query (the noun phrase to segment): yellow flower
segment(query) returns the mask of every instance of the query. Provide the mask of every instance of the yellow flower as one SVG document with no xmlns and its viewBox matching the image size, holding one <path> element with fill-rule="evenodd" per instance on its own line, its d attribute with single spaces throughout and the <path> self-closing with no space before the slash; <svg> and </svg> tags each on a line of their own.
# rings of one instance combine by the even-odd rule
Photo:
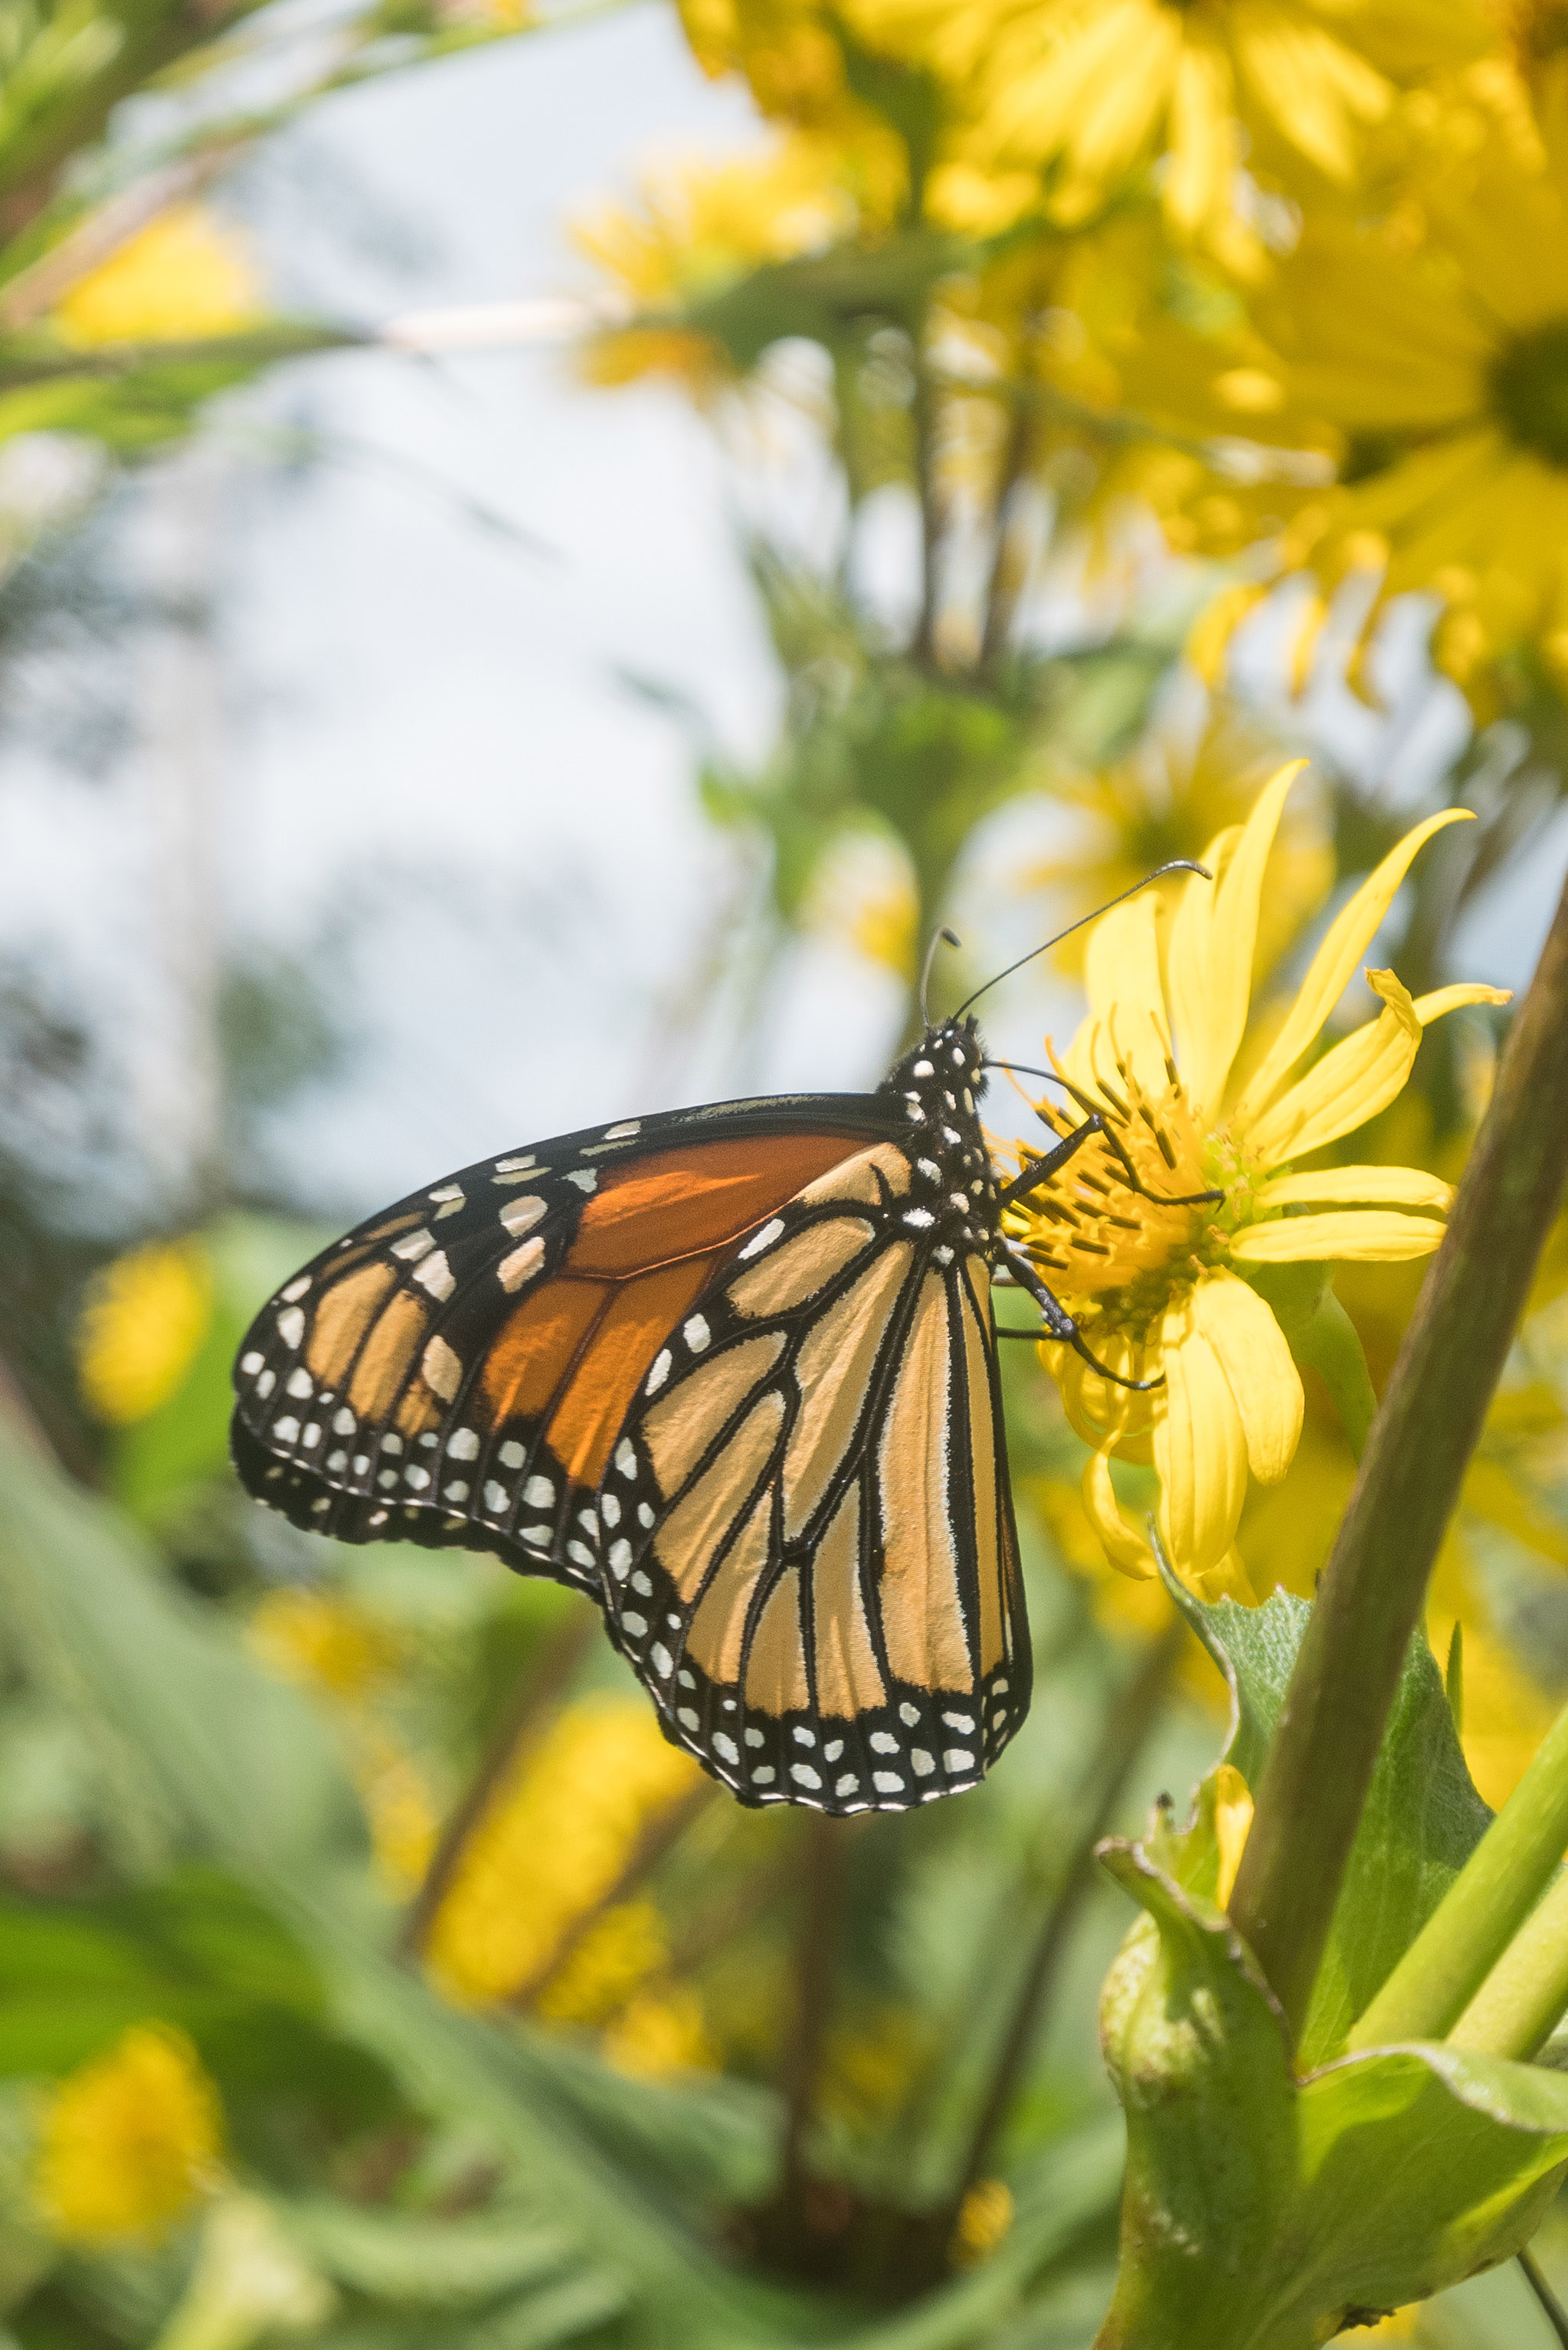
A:
<svg viewBox="0 0 1568 2350">
<path fill-rule="evenodd" d="M 126 1425 L 148 1416 L 179 1389 L 207 1333 L 212 1307 L 212 1278 L 206 1257 L 196 1242 L 147 1245 L 118 1259 L 95 1278 L 85 1305 L 79 1338 L 79 1374 L 84 1399 L 99 1418 L 113 1425 Z"/>
<path fill-rule="evenodd" d="M 1022 885 L 1063 892 L 1062 920 L 1078 919 L 1133 888 L 1143 875 L 1176 858 L 1199 859 L 1215 836 L 1244 819 L 1275 762 L 1269 744 L 1231 717 L 1212 716 L 1196 741 L 1183 741 L 1171 727 L 1152 732 L 1130 756 L 1091 779 L 1066 782 L 1058 797 L 1087 819 L 1088 835 L 1081 852 L 1045 863 L 1022 876 Z M 1271 851 L 1261 903 L 1253 978 L 1265 976 L 1326 894 L 1333 879 L 1333 858 L 1322 806 L 1311 795 L 1299 795 L 1283 816 Z M 1056 951 L 1062 968 L 1076 972 L 1084 963 L 1085 933 L 1078 930 Z"/>
<path fill-rule="evenodd" d="M 692 1787 L 701 1775 L 691 1759 L 664 1741 L 649 1711 L 640 1700 L 603 1695 L 583 1699 L 566 1709 L 539 1745 L 502 1787 L 471 1838 L 431 1927 L 426 1952 L 434 1978 L 452 1997 L 467 2001 L 499 2000 L 525 1993 L 545 1976 L 568 1931 L 612 1888 L 648 1825 Z"/>
<path fill-rule="evenodd" d="M 1262 247 L 1236 202 L 1242 159 L 1308 166 L 1342 186 L 1353 179 L 1364 132 L 1389 112 L 1397 78 L 1477 55 L 1486 43 L 1485 19 L 1473 6 L 1429 5 L 1413 13 L 1395 0 L 1366 0 L 1355 9 L 1321 5 L 1321 0 L 1212 0 L 1201 8 L 1168 0 L 976 0 L 958 10 L 939 0 L 861 0 L 852 17 L 863 37 L 925 57 L 961 98 L 971 129 L 965 151 L 993 165 L 1054 167 L 1052 208 L 1065 222 L 1087 219 L 1137 167 L 1162 159 L 1161 197 L 1168 222 L 1179 237 L 1200 237 L 1233 267 L 1255 269 Z"/>
<path fill-rule="evenodd" d="M 1371 221 L 1314 216 L 1254 311 L 1266 347 L 1252 371 L 1276 387 L 1277 409 L 1244 421 L 1247 437 L 1287 446 L 1326 442 L 1336 451 L 1341 484 L 1328 493 L 1226 492 L 1238 518 L 1232 544 L 1252 539 L 1277 576 L 1308 566 L 1325 589 L 1358 571 L 1378 588 L 1364 624 L 1369 631 L 1390 597 L 1420 590 L 1441 599 L 1431 653 L 1486 720 L 1540 680 L 1568 688 L 1568 78 L 1540 116 L 1537 157 L 1495 128 L 1472 157 L 1451 158 L 1440 142 L 1428 161 L 1420 201 Z M 1203 623 L 1211 674 L 1255 588 Z M 1215 546 L 1198 513 L 1216 485 L 1191 476 L 1179 503 L 1196 544 Z M 1217 351 L 1208 407 L 1236 371 L 1230 353 Z M 1208 408 L 1187 399 L 1188 428 L 1211 429 Z M 1138 399 L 1136 367 L 1127 397 Z"/>
<path fill-rule="evenodd" d="M 250 1618 L 247 1638 L 255 1653 L 285 1677 L 347 1701 L 361 1701 L 388 1679 L 402 1662 L 402 1648 L 393 1635 L 349 1601 L 321 1592 L 300 1589 L 279 1589 L 263 1596 Z"/>
<path fill-rule="evenodd" d="M 259 278 L 236 234 L 198 205 L 179 205 L 165 212 L 73 286 L 55 312 L 55 322 L 68 341 L 85 347 L 131 341 L 194 339 L 241 331 L 265 316 Z"/>
<path fill-rule="evenodd" d="M 603 2038 L 601 2048 L 606 2060 L 619 2071 L 637 2077 L 665 2080 L 685 2071 L 713 2071 L 719 2060 L 709 2038 L 700 1996 L 689 1987 L 672 1986 L 638 1992 Z"/>
<path fill-rule="evenodd" d="M 996 2249 L 1010 2232 L 1014 2214 L 1014 2199 L 1004 2182 L 993 2178 L 978 2180 L 967 2192 L 959 2209 L 955 2228 L 954 2256 L 961 2266 L 973 2265 Z"/>
<path fill-rule="evenodd" d="M 1116 1456 L 1158 1469 L 1159 1533 L 1173 1561 L 1208 1596 L 1249 1589 L 1234 1543 L 1251 1474 L 1267 1485 L 1286 1473 L 1302 1430 L 1303 1385 L 1278 1321 L 1251 1280 L 1271 1265 L 1417 1258 L 1438 1245 L 1449 1188 L 1423 1170 L 1383 1165 L 1291 1170 L 1379 1114 L 1404 1087 L 1426 1024 L 1459 1004 L 1507 1001 L 1501 990 L 1451 985 L 1414 1001 L 1391 971 L 1366 973 L 1384 1009 L 1298 1074 L 1424 841 L 1466 812 L 1448 809 L 1412 830 L 1330 924 L 1292 1007 L 1238 1092 L 1230 1085 L 1247 1023 L 1263 877 L 1286 795 L 1299 768 L 1287 767 L 1265 788 L 1246 824 L 1219 837 L 1206 855 L 1215 880 L 1190 879 L 1168 924 L 1158 899 L 1135 898 L 1094 925 L 1087 953 L 1088 1014 L 1061 1067 L 1107 1128 L 1011 1216 L 1013 1228 L 1098 1361 L 1124 1380 L 1160 1382 L 1147 1393 L 1116 1384 L 1061 1343 L 1043 1347 L 1075 1429 L 1093 1448 L 1084 1478 L 1084 1503 L 1113 1563 L 1134 1575 L 1153 1572 L 1148 1544 L 1120 1512 L 1110 1472 Z M 1062 1134 L 1083 1118 L 1044 1106 L 1040 1116 Z M 1211 1189 L 1221 1197 L 1199 1205 L 1165 1204 Z"/>
<path fill-rule="evenodd" d="M 589 342 L 583 363 L 591 380 L 609 385 L 653 371 L 675 373 L 699 396 L 715 390 L 730 372 L 723 353 L 711 336 L 682 324 L 683 315 L 758 267 L 821 248 L 852 226 L 856 209 L 842 182 L 840 160 L 826 143 L 796 136 L 765 153 L 716 163 L 703 157 L 671 161 L 644 175 L 638 208 L 607 203 L 574 224 L 574 242 L 608 277 L 635 314 L 631 325 L 607 330 Z"/>
<path fill-rule="evenodd" d="M 220 2185 L 223 2132 L 218 2094 L 187 2036 L 171 2027 L 151 2022 L 131 2028 L 109 2052 L 69 2074 L 51 2095 L 44 2114 L 35 2183 L 36 2199 L 50 2230 L 63 2241 L 97 2244 L 156 2241 L 203 2196 Z"/>
<path fill-rule="evenodd" d="M 600 2026 L 669 1964 L 670 1949 L 662 1918 L 654 1903 L 639 1899 L 615 1904 L 595 1920 L 552 1972 L 535 2003 L 536 2012 L 549 2022 Z"/>
</svg>

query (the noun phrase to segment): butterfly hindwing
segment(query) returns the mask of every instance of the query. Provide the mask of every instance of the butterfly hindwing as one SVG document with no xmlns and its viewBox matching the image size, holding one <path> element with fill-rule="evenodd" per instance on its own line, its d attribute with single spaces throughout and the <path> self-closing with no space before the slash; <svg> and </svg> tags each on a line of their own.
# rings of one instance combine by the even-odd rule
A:
<svg viewBox="0 0 1568 2350">
<path fill-rule="evenodd" d="M 721 1267 L 651 1365 L 621 1432 L 600 1495 L 607 1625 L 652 1695 L 666 1731 L 749 1804 L 788 1800 L 835 1812 L 904 1808 L 976 1783 L 1022 1720 L 1030 1696 L 1028 1642 L 999 1412 L 986 1260 L 947 1149 L 933 1159 L 889 1140 L 860 1152 L 804 1188 Z"/>
<path fill-rule="evenodd" d="M 718 1107 L 584 1130 L 460 1170 L 369 1220 L 286 1284 L 257 1317 L 235 1364 L 234 1461 L 246 1488 L 304 1527 L 351 1542 L 399 1539 L 494 1551 L 521 1572 L 546 1575 L 599 1595 L 598 1522 L 593 1503 L 618 1426 L 669 1330 L 683 1318 L 718 1263 L 772 1210 L 887 1122 L 871 1097 L 817 1097 Z"/>
</svg>

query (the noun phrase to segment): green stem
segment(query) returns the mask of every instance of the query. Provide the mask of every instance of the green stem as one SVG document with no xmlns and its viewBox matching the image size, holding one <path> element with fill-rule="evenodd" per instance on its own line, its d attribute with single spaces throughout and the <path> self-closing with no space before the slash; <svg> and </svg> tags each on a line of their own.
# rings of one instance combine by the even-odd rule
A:
<svg viewBox="0 0 1568 2350">
<path fill-rule="evenodd" d="M 1563 1709 L 1518 1785 L 1438 1908 L 1348 2035 L 1351 2050 L 1389 2042 L 1444 2036 L 1466 2012 L 1535 1906 L 1568 1844 L 1568 1711 Z"/>
<path fill-rule="evenodd" d="M 1527 2248 L 1517 2255 L 1518 2263 L 1530 2288 L 1560 2345 L 1568 2350 L 1568 2317 L 1532 2253 Z"/>
<path fill-rule="evenodd" d="M 1568 1875 L 1561 1876 L 1524 1924 L 1447 2036 L 1452 2045 L 1524 2062 L 1533 2058 L 1550 2037 L 1568 2004 Z"/>
<path fill-rule="evenodd" d="M 1303 2023 L 1403 1661 L 1422 1611 L 1428 1581 L 1568 1175 L 1568 889 L 1564 891 L 1532 985 L 1507 1039 L 1495 1087 L 1444 1237 L 1401 1347 L 1298 1657 L 1257 1797 L 1257 1809 L 1231 1906 L 1232 1918 L 1254 1951 L 1293 2030 Z"/>
</svg>

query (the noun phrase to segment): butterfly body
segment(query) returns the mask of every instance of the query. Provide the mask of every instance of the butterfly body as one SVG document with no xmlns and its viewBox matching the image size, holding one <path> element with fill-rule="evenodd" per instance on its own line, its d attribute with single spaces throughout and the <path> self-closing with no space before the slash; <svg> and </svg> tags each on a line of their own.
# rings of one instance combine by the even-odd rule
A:
<svg viewBox="0 0 1568 2350">
<path fill-rule="evenodd" d="M 589 1128 L 466 1169 L 371 1219 L 296 1275 L 258 1316 L 235 1365 L 234 1461 L 248 1490 L 302 1525 L 348 1541 L 402 1540 L 478 1548 L 589 1592 L 656 1704 L 664 1731 L 749 1805 L 786 1800 L 836 1813 L 903 1808 L 975 1783 L 1022 1721 L 1029 1698 L 1029 1648 L 1002 1436 L 989 1292 L 1002 1200 L 978 1120 L 983 1051 L 971 1018 L 930 1028 L 873 1095 L 774 1097 Z"/>
</svg>

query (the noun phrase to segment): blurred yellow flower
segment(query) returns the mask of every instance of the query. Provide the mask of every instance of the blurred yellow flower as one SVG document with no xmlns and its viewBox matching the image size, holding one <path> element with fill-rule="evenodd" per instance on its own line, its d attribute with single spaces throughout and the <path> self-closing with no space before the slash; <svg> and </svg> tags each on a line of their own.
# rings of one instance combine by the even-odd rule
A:
<svg viewBox="0 0 1568 2350">
<path fill-rule="evenodd" d="M 35 2184 L 36 2200 L 49 2230 L 63 2241 L 101 2244 L 158 2241 L 193 2204 L 222 2184 L 223 2124 L 218 2094 L 186 2034 L 161 2023 L 147 2023 L 128 2030 L 110 2050 L 66 2077 L 49 2097 L 42 2117 Z"/>
<path fill-rule="evenodd" d="M 554 1968 L 535 2002 L 535 2012 L 547 2021 L 599 2027 L 667 1966 L 670 1951 L 663 1919 L 654 1903 L 641 1899 L 615 1904 L 595 1919 Z"/>
<path fill-rule="evenodd" d="M 700 1782 L 692 1760 L 665 1742 L 649 1710 L 639 1700 L 607 1695 L 582 1699 L 566 1709 L 535 1751 L 502 1786 L 466 1846 L 427 1939 L 427 1957 L 432 1974 L 448 1995 L 465 2001 L 501 2000 L 524 1993 L 544 1978 L 569 1929 L 612 1887 L 647 1826 Z"/>
<path fill-rule="evenodd" d="M 683 324 L 684 315 L 761 265 L 822 248 L 853 226 L 856 210 L 842 182 L 840 160 L 827 144 L 796 135 L 764 153 L 720 162 L 700 157 L 672 160 L 644 174 L 638 208 L 607 202 L 573 224 L 574 242 L 610 279 L 635 315 L 628 326 L 607 329 L 588 342 L 582 363 L 591 381 L 615 384 L 653 370 L 676 374 L 699 397 L 718 388 L 731 371 L 721 347 L 710 335 Z"/>
<path fill-rule="evenodd" d="M 1011 2229 L 1014 2214 L 1014 2199 L 1003 2181 L 994 2178 L 977 2179 L 960 2205 L 954 2230 L 954 2251 L 959 2265 L 971 2265 L 985 2258 L 1004 2241 Z"/>
<path fill-rule="evenodd" d="M 305 1686 L 317 1687 L 337 1699 L 357 1701 L 365 1699 L 396 1672 L 404 1657 L 400 1642 L 354 1603 L 328 1593 L 295 1587 L 275 1590 L 264 1596 L 250 1617 L 247 1639 L 256 1654 L 284 1676 Z"/>
<path fill-rule="evenodd" d="M 1066 781 L 1057 796 L 1086 818 L 1089 835 L 1082 848 L 1023 871 L 1021 887 L 1057 892 L 1061 921 L 1075 920 L 1132 888 L 1153 868 L 1177 858 L 1199 859 L 1217 835 L 1243 821 L 1278 761 L 1273 747 L 1229 716 L 1212 716 L 1194 741 L 1169 726 L 1150 732 L 1129 756 L 1094 777 Z M 1261 899 L 1252 976 L 1255 982 L 1267 974 L 1333 886 L 1334 860 L 1324 810 L 1312 793 L 1297 793 L 1287 806 L 1271 850 Z M 1086 934 L 1079 930 L 1055 951 L 1064 970 L 1082 970 Z M 1172 897 L 1177 886 L 1173 880 L 1158 886 Z"/>
<path fill-rule="evenodd" d="M 1272 354 L 1257 370 L 1277 387 L 1279 410 L 1247 428 L 1269 442 L 1330 434 L 1337 444 L 1341 485 L 1326 494 L 1234 496 L 1243 539 L 1250 530 L 1279 576 L 1305 565 L 1328 589 L 1356 571 L 1376 587 L 1364 626 L 1370 630 L 1391 597 L 1428 591 L 1441 600 L 1431 652 L 1485 721 L 1542 678 L 1560 691 L 1568 686 L 1568 78 L 1557 78 L 1539 117 L 1539 157 L 1494 129 L 1474 157 L 1450 158 L 1439 141 L 1419 199 L 1369 221 L 1314 215 L 1255 312 Z M 1213 674 L 1231 629 L 1257 600 L 1258 588 L 1238 589 L 1201 624 L 1204 652 Z M 1188 484 L 1188 515 L 1215 491 Z"/>
<path fill-rule="evenodd" d="M 1317 0 L 1211 0 L 1201 8 L 1164 0 L 977 0 L 957 10 L 939 0 L 860 0 L 852 18 L 863 37 L 927 60 L 955 93 L 971 127 L 964 151 L 991 164 L 1054 171 L 1049 201 L 1060 220 L 1080 223 L 1098 209 L 1135 169 L 1158 159 L 1164 216 L 1179 238 L 1199 238 L 1232 267 L 1251 273 L 1263 251 L 1241 192 L 1242 161 L 1308 166 L 1343 187 L 1354 178 L 1364 132 L 1390 110 L 1395 77 L 1464 61 L 1486 47 L 1488 28 L 1479 8 L 1434 0 L 1414 11 L 1392 0 L 1334 7 Z"/>
<path fill-rule="evenodd" d="M 1159 1380 L 1148 1393 L 1116 1385 L 1062 1343 L 1042 1347 L 1075 1429 L 1093 1448 L 1084 1476 L 1084 1503 L 1113 1564 L 1137 1576 L 1154 1572 L 1147 1540 L 1124 1518 L 1110 1478 L 1113 1457 L 1155 1465 L 1159 1476 L 1158 1529 L 1173 1562 L 1205 1596 L 1251 1591 L 1234 1544 L 1251 1474 L 1267 1485 L 1286 1473 L 1302 1430 L 1303 1390 L 1282 1328 L 1247 1276 L 1272 1264 L 1414 1258 L 1437 1247 L 1449 1189 L 1423 1170 L 1377 1165 L 1288 1170 L 1364 1124 L 1395 1099 L 1408 1076 L 1425 1024 L 1460 1004 L 1507 1001 L 1501 990 L 1459 984 L 1413 1001 L 1391 971 L 1366 974 L 1385 1009 L 1291 1081 L 1347 985 L 1423 841 L 1466 812 L 1449 809 L 1418 826 L 1386 858 L 1330 925 L 1283 1024 L 1233 1098 L 1228 1091 L 1247 1023 L 1262 891 L 1271 847 L 1296 767 L 1286 767 L 1262 793 L 1246 824 L 1219 837 L 1205 855 L 1216 879 L 1190 879 L 1168 924 L 1158 898 L 1134 898 L 1093 926 L 1087 950 L 1088 1015 L 1060 1066 L 1082 1107 L 1097 1110 L 1106 1127 L 1045 1189 L 1012 1211 L 1009 1222 L 1100 1362 L 1124 1380 Z M 1047 1105 L 1039 1114 L 1059 1134 L 1082 1121 Z M 1221 1196 L 1202 1205 L 1163 1204 L 1209 1189 Z"/>
<path fill-rule="evenodd" d="M 71 287 L 53 315 L 61 333 L 75 345 L 88 347 L 122 342 L 195 339 L 237 332 L 255 324 L 266 314 L 259 277 L 238 235 L 197 204 L 172 206 Z"/>
<path fill-rule="evenodd" d="M 84 1399 L 100 1420 L 125 1426 L 149 1415 L 178 1390 L 204 1339 L 211 1317 L 213 1284 L 207 1258 L 197 1241 L 147 1245 L 119 1258 L 96 1277 L 86 1298 L 78 1337 L 79 1375 Z"/>
<path fill-rule="evenodd" d="M 717 2070 L 719 2060 L 708 2034 L 701 2002 L 696 1991 L 686 1986 L 669 1986 L 639 1991 L 602 2037 L 601 2053 L 619 2071 L 637 2077 L 663 2080 L 684 2071 Z"/>
</svg>

